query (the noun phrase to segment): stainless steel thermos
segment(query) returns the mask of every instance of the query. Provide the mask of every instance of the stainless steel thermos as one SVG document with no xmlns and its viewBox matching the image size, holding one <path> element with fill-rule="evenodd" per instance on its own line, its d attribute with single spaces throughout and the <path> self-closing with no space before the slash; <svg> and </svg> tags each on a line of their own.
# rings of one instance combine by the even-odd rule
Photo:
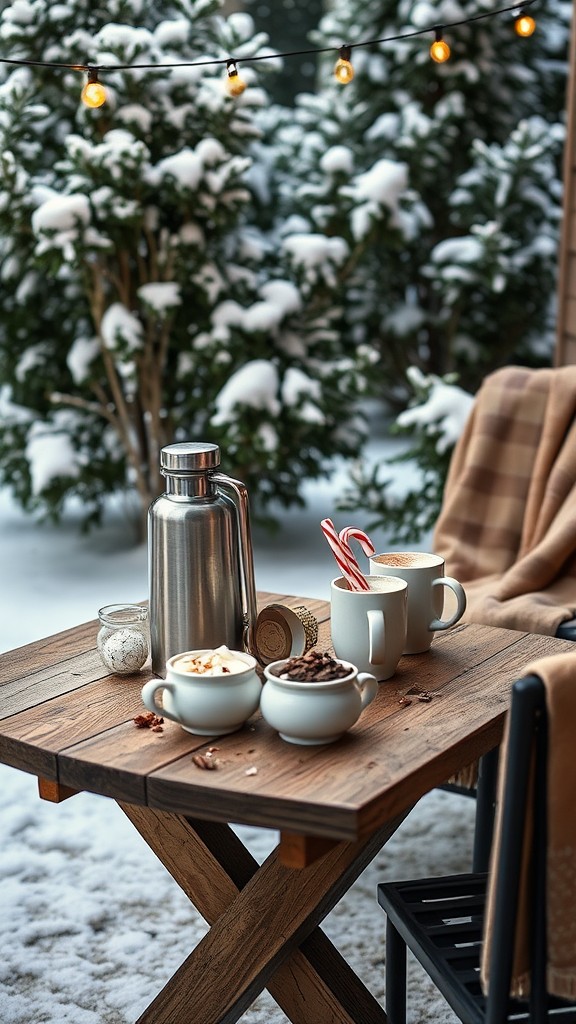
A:
<svg viewBox="0 0 576 1024">
<path fill-rule="evenodd" d="M 195 649 L 212 648 L 224 644 L 234 650 L 251 650 L 256 612 L 256 599 L 247 489 L 242 483 L 216 471 L 221 462 L 219 446 L 209 443 L 175 443 L 162 448 L 160 459 L 161 472 L 166 480 L 166 491 L 150 505 L 148 516 L 149 611 L 152 671 L 165 678 L 167 659 L 177 653 Z"/>
</svg>

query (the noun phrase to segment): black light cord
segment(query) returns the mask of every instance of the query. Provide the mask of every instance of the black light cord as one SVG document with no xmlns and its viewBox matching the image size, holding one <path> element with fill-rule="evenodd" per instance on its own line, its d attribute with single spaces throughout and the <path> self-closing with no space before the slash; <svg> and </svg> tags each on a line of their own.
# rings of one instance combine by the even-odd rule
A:
<svg viewBox="0 0 576 1024">
<path fill-rule="evenodd" d="M 139 70 L 145 70 L 226 65 L 232 59 L 243 65 L 259 61 L 340 51 L 343 46 L 335 46 L 256 55 L 249 57 L 216 59 L 177 63 L 135 64 L 118 64 L 110 65 L 87 63 L 75 64 L 0 57 L 0 63 L 21 66 L 41 67 L 76 71 L 88 73 Z M 511 11 L 515 11 L 520 14 L 537 0 L 521 0 L 517 4 L 478 14 L 461 20 L 439 24 L 408 32 L 382 38 L 344 44 L 347 49 L 372 46 L 387 42 L 398 41 L 457 27 L 496 16 Z"/>
</svg>

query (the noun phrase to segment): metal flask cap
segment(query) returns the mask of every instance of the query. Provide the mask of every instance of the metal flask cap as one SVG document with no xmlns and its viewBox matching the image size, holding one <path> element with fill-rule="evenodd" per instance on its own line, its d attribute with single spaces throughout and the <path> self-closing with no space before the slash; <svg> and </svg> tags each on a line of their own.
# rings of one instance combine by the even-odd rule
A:
<svg viewBox="0 0 576 1024">
<path fill-rule="evenodd" d="M 161 470 L 170 473 L 187 473 L 208 471 L 217 468 L 220 464 L 220 450 L 218 445 L 210 443 L 194 442 L 185 442 L 167 445 L 161 449 L 160 462 Z"/>
</svg>

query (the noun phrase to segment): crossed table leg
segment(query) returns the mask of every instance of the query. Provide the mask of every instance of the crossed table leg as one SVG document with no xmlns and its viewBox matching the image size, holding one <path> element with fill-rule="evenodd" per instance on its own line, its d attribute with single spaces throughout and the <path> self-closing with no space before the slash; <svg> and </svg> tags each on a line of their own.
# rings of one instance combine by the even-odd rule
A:
<svg viewBox="0 0 576 1024">
<path fill-rule="evenodd" d="M 386 1024 L 387 1015 L 318 926 L 400 824 L 405 814 L 391 821 L 366 840 L 340 843 L 322 858 L 302 870 L 282 867 L 274 850 L 261 867 L 228 825 L 207 822 L 149 808 L 122 803 L 118 804 L 212 928 L 207 933 L 136 1023 L 140 1024 L 233 1024 L 266 986 L 293 1024 Z"/>
</svg>

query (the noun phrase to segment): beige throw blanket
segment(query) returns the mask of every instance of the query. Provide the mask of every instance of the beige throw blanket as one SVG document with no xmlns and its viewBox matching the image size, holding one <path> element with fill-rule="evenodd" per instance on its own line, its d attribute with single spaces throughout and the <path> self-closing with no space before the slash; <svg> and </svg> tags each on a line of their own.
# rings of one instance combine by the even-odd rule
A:
<svg viewBox="0 0 576 1024">
<path fill-rule="evenodd" d="M 445 558 L 447 572 L 465 586 L 468 606 L 463 620 L 553 635 L 559 623 L 576 615 L 576 365 L 561 368 L 534 370 L 511 366 L 489 375 L 480 389 L 463 434 L 454 451 L 445 490 L 443 505 L 434 533 L 433 550 Z"/>
<path fill-rule="evenodd" d="M 576 995 L 576 759 L 574 752 L 576 737 L 576 653 L 546 657 L 528 665 L 525 672 L 538 674 L 545 684 L 548 721 L 547 836 L 547 927 L 548 955 L 547 978 L 548 990 L 551 994 L 574 1000 Z M 513 995 L 526 996 L 530 989 L 529 957 L 531 894 L 526 875 L 528 864 L 524 864 L 520 880 L 519 910 L 511 991 Z M 491 871 L 485 923 L 485 936 L 480 979 L 486 992 L 488 983 L 487 970 L 491 941 L 495 876 Z M 500 844 L 501 813 L 502 805 L 498 800 L 492 864 Z M 505 736 L 501 764 L 505 765 L 507 740 Z M 529 819 L 526 834 L 531 835 L 532 823 Z M 504 775 L 501 771 L 500 790 Z"/>
</svg>

